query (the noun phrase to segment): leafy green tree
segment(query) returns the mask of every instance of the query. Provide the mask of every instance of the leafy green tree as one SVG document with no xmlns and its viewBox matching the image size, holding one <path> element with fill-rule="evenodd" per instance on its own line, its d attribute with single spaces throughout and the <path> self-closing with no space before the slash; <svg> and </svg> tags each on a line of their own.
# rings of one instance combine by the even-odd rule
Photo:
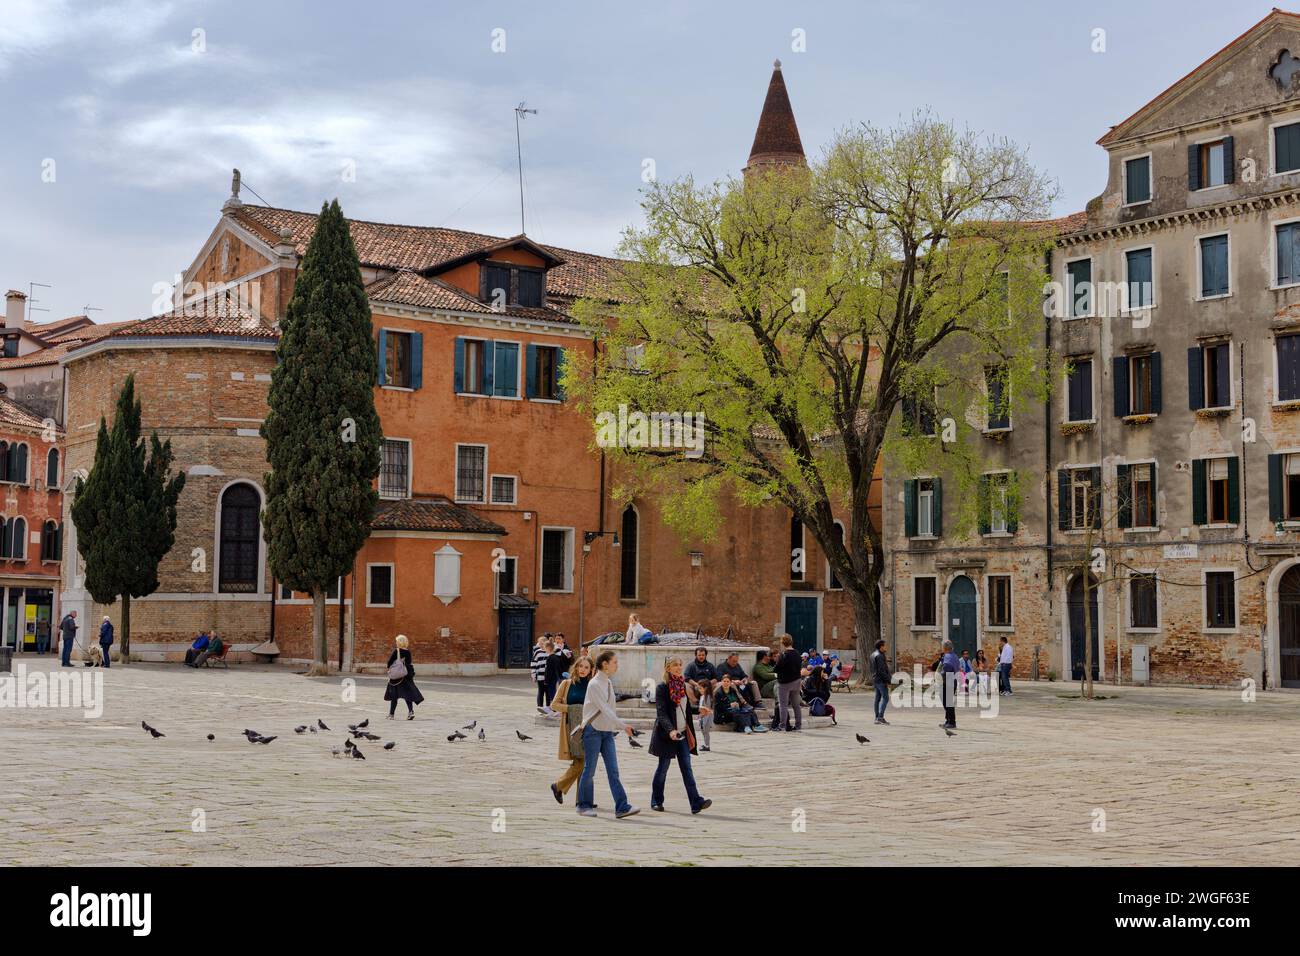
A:
<svg viewBox="0 0 1300 956">
<path fill-rule="evenodd" d="M 941 466 L 968 491 L 958 512 L 969 527 L 978 520 L 979 443 L 959 434 L 984 400 L 986 367 L 995 364 L 1009 404 L 1027 404 L 1046 395 L 1049 363 L 1041 342 L 1044 253 L 1051 238 L 1040 223 L 1050 207 L 1051 189 L 1016 146 L 964 132 L 924 114 L 891 131 L 861 126 L 840 132 L 822 160 L 809 167 L 782 167 L 703 188 L 690 179 L 650 186 L 644 198 L 645 223 L 626 232 L 611 297 L 618 305 L 586 300 L 575 311 L 602 345 L 593 359 L 572 355 L 564 383 L 581 408 L 597 416 L 624 405 L 643 412 L 705 412 L 705 453 L 694 458 L 672 448 L 605 448 L 622 465 L 617 493 L 627 497 L 655 489 L 664 503 L 665 520 L 684 534 L 709 539 L 718 530 L 720 495 L 733 494 L 747 506 L 778 502 L 799 518 L 820 546 L 853 604 L 859 654 L 865 659 L 881 630 L 876 586 L 884 568 L 882 532 L 871 489 L 884 453 L 910 468 Z M 904 405 L 935 417 L 934 437 L 898 425 Z"/>
<path fill-rule="evenodd" d="M 372 486 L 380 467 L 381 430 L 373 395 L 377 362 L 369 307 L 355 245 L 336 199 L 323 207 L 312 239 L 305 254 L 283 322 L 269 393 L 269 410 L 261 429 L 272 471 L 266 476 L 267 502 L 264 523 L 270 565 L 277 579 L 295 590 L 312 594 L 313 662 L 309 674 L 326 674 L 325 600 L 328 589 L 350 570 L 366 539 L 378 496 Z"/>
<path fill-rule="evenodd" d="M 173 546 L 177 517 L 176 505 L 185 482 L 185 473 L 170 474 L 173 458 L 170 440 L 163 442 L 152 432 L 147 457 L 145 443 L 141 438 L 141 405 L 134 395 L 134 376 L 129 375 L 119 395 L 112 427 L 101 417 L 93 466 L 85 479 L 77 478 L 71 514 L 77 530 L 77 548 L 85 563 L 85 586 L 97 603 L 111 605 L 121 596 L 122 604 L 119 650 L 123 664 L 130 660 L 130 598 L 148 596 L 159 587 L 157 567 Z"/>
</svg>

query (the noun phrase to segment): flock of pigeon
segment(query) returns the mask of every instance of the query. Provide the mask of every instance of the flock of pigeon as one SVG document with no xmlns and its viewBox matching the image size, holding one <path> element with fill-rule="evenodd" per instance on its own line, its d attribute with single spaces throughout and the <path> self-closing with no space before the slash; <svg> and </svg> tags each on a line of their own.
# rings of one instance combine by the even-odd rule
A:
<svg viewBox="0 0 1300 956">
<path fill-rule="evenodd" d="M 332 755 L 336 757 L 348 756 L 355 759 L 366 759 L 360 748 L 353 741 L 360 739 L 377 742 L 381 737 L 368 731 L 370 722 L 368 718 L 358 723 L 348 725 L 349 737 L 345 739 L 343 745 L 331 748 Z M 245 729 L 242 733 L 251 744 L 267 745 L 277 739 L 279 735 L 265 735 L 255 730 Z M 331 730 L 319 717 L 314 724 L 300 725 L 294 728 L 295 734 L 315 733 Z M 477 726 L 477 719 L 446 737 L 449 742 L 466 739 L 465 731 L 473 731 Z M 155 739 L 164 738 L 165 734 L 142 720 L 141 727 Z M 515 735 L 522 743 L 534 739 L 516 730 Z M 390 751 L 396 747 L 396 741 L 390 741 L 383 744 L 383 750 Z M 477 736 L 480 741 L 486 741 L 486 728 L 479 728 Z M 205 738 L 209 741 L 215 741 L 215 735 L 210 732 Z"/>
</svg>

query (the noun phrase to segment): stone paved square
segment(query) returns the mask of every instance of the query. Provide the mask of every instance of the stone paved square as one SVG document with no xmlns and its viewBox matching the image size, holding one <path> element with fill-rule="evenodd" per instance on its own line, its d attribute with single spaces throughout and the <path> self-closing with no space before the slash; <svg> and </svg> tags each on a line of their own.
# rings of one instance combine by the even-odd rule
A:
<svg viewBox="0 0 1300 956">
<path fill-rule="evenodd" d="M 936 710 L 890 708 L 891 727 L 872 727 L 870 693 L 835 694 L 841 726 L 807 730 L 800 735 L 714 733 L 714 750 L 694 761 L 701 790 L 715 805 L 691 818 L 675 768 L 668 784 L 668 813 L 648 813 L 652 757 L 619 743 L 620 768 L 632 800 L 647 812 L 616 822 L 603 775 L 597 777 L 598 820 L 578 818 L 570 798 L 557 807 L 546 787 L 560 773 L 555 730 L 534 725 L 533 686 L 525 677 L 423 678 L 424 703 L 413 722 L 385 720 L 381 678 L 357 677 L 357 704 L 342 704 L 338 678 L 307 679 L 283 667 L 194 671 L 174 665 L 134 664 L 105 672 L 105 709 L 97 721 L 69 709 L 0 709 L 0 797 L 10 809 L 0 864 L 148 865 L 567 864 L 987 864 L 1128 866 L 1291 864 L 1300 856 L 1300 695 L 1273 692 L 1246 704 L 1238 692 L 1097 686 L 1111 700 L 1083 702 L 1075 684 L 1021 682 L 995 719 L 960 710 L 958 736 L 944 737 Z M 329 747 L 343 743 L 346 725 L 365 719 L 395 750 L 362 741 L 366 761 L 332 758 Z M 447 743 L 446 734 L 475 719 L 488 738 Z M 240 733 L 245 727 L 280 737 L 268 746 L 250 745 Z M 292 728 L 321 718 L 332 733 L 295 735 Z M 143 718 L 167 735 L 156 741 L 139 727 Z M 1094 810 L 1105 811 L 1106 832 L 1093 832 Z M 203 810 L 207 832 L 192 832 L 197 809 Z M 806 816 L 805 832 L 792 828 L 799 810 Z M 855 730 L 872 740 L 859 747 Z"/>
</svg>

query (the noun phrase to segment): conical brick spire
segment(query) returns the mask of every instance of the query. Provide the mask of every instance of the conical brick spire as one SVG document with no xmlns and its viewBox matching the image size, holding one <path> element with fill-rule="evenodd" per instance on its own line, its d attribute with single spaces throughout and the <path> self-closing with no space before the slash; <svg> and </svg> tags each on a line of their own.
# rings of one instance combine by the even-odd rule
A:
<svg viewBox="0 0 1300 956">
<path fill-rule="evenodd" d="M 768 166 L 806 166 L 806 159 L 781 70 L 781 62 L 776 60 L 747 164 L 744 170 L 746 175 L 757 169 Z"/>
</svg>

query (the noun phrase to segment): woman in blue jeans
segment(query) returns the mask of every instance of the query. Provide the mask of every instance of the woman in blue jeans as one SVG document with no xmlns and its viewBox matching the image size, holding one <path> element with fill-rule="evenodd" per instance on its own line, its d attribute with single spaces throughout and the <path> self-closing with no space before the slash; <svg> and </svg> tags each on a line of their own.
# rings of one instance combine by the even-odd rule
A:
<svg viewBox="0 0 1300 956">
<path fill-rule="evenodd" d="M 639 813 L 639 808 L 631 805 L 619 778 L 615 745 L 617 735 L 623 731 L 631 738 L 634 730 L 617 715 L 615 692 L 612 679 L 617 670 L 617 655 L 612 651 L 602 651 L 595 659 L 595 673 L 589 681 L 582 711 L 582 740 L 584 755 L 584 768 L 578 785 L 577 810 L 579 815 L 593 817 L 597 815 L 594 800 L 594 780 L 597 758 L 603 759 L 610 789 L 615 801 L 615 817 L 621 818 Z"/>
<path fill-rule="evenodd" d="M 669 766 L 675 757 L 678 763 L 693 815 L 711 807 L 711 801 L 700 796 L 692 771 L 690 757 L 696 753 L 696 737 L 693 718 L 696 713 L 707 715 L 711 711 L 706 707 L 697 707 L 692 704 L 686 682 L 682 674 L 683 666 L 681 658 L 671 657 L 664 662 L 663 681 L 656 687 L 656 721 L 649 748 L 649 753 L 659 759 L 652 783 L 651 810 L 664 812 L 664 790 Z"/>
</svg>

